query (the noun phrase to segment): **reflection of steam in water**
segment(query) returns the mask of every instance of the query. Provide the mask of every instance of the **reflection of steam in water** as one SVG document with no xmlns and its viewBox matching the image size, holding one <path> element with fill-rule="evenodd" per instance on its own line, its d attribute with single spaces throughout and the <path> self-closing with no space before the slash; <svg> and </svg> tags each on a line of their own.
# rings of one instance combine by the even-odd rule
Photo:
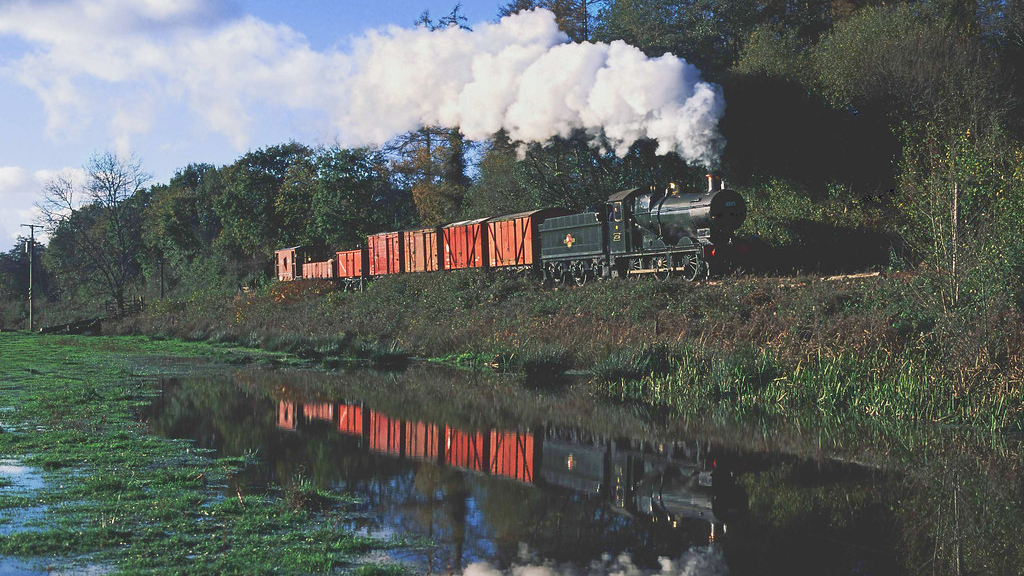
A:
<svg viewBox="0 0 1024 576">
<path fill-rule="evenodd" d="M 660 570 L 643 569 L 634 564 L 629 554 L 622 554 L 614 557 L 606 554 L 599 560 L 594 562 L 585 570 L 581 570 L 569 564 L 558 565 L 550 561 L 542 561 L 531 555 L 522 546 L 520 557 L 508 570 L 500 570 L 485 562 L 470 564 L 464 572 L 462 576 L 723 576 L 730 573 L 720 550 L 714 545 L 691 547 L 678 561 L 659 557 Z"/>
</svg>

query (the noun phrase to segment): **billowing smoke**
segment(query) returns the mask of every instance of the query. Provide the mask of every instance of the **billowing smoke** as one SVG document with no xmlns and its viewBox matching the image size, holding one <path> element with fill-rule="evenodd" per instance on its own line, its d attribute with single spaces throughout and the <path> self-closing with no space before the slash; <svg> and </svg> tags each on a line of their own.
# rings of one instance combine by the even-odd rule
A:
<svg viewBox="0 0 1024 576">
<path fill-rule="evenodd" d="M 667 558 L 660 558 L 660 570 L 646 570 L 635 565 L 628 553 L 616 557 L 606 556 L 590 565 L 586 570 L 580 570 L 570 565 L 561 566 L 531 558 L 521 548 L 521 560 L 506 571 L 498 570 L 486 562 L 472 564 L 464 571 L 463 576 L 726 576 L 729 571 L 721 552 L 715 546 L 692 547 L 678 560 L 674 561 Z"/>
<path fill-rule="evenodd" d="M 426 124 L 460 128 L 470 139 L 483 139 L 502 129 L 519 142 L 540 143 L 581 130 L 600 145 L 623 155 L 635 141 L 646 138 L 658 141 L 658 153 L 674 152 L 691 162 L 714 163 L 724 143 L 716 130 L 725 107 L 719 88 L 701 81 L 699 70 L 671 54 L 652 59 L 625 43 L 570 43 L 548 10 L 536 10 L 507 17 L 496 23 L 475 24 L 475 30 L 390 27 L 351 40 L 347 48 L 314 49 L 304 35 L 290 27 L 239 14 L 228 0 L 191 0 L 179 2 L 139 2 L 135 0 L 53 0 L 45 2 L 0 2 L 0 40 L 15 38 L 21 54 L 0 54 L 0 81 L 10 77 L 37 95 L 47 111 L 49 135 L 56 140 L 74 138 L 102 124 L 120 152 L 127 154 L 140 136 L 155 140 L 160 149 L 191 149 L 211 132 L 224 136 L 239 150 L 289 139 L 337 141 L 346 146 L 377 144 Z"/>
<path fill-rule="evenodd" d="M 583 130 L 601 147 L 600 135 L 621 156 L 639 139 L 656 139 L 659 154 L 676 153 L 689 162 L 715 163 L 724 143 L 716 128 L 725 108 L 720 89 L 701 80 L 700 72 L 686 61 L 668 54 L 650 59 L 638 49 L 620 41 L 605 43 L 569 43 L 567 36 L 558 30 L 553 13 L 540 9 L 506 17 L 496 24 L 483 24 L 472 32 L 454 27 L 439 31 L 393 28 L 371 34 L 357 42 L 351 70 L 344 80 L 347 90 L 339 116 L 339 128 L 349 144 L 364 141 L 380 143 L 397 134 L 425 125 L 459 127 L 469 139 L 484 139 L 503 128 L 516 142 L 544 142 L 556 136 L 566 137 L 576 130 Z"/>
</svg>

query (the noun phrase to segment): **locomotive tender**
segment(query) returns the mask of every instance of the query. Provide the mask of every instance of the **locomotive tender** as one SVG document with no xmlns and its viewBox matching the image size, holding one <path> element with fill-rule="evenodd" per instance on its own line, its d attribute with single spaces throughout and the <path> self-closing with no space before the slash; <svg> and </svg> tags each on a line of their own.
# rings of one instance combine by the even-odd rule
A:
<svg viewBox="0 0 1024 576">
<path fill-rule="evenodd" d="M 458 222 L 432 228 L 369 235 L 366 248 L 335 252 L 335 259 L 316 260 L 316 251 L 294 247 L 277 251 L 276 270 L 279 281 L 307 278 L 336 279 L 347 288 L 361 289 L 368 279 L 382 275 L 472 268 L 533 270 L 552 283 L 572 282 L 581 286 L 591 279 L 652 274 L 661 279 L 676 275 L 691 281 L 707 278 L 719 248 L 728 244 L 746 217 L 746 204 L 739 194 L 725 188 L 719 178 L 708 175 L 708 191 L 684 192 L 674 183 L 666 189 L 629 189 L 611 195 L 601 210 L 576 213 L 557 208 Z"/>
</svg>

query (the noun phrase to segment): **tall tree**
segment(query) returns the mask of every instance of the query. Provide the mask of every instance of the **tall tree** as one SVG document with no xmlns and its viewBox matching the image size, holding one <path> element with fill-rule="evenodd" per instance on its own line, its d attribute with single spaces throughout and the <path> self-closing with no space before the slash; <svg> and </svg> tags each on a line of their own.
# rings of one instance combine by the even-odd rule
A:
<svg viewBox="0 0 1024 576">
<path fill-rule="evenodd" d="M 595 15 L 608 4 L 607 0 L 512 0 L 499 10 L 499 15 L 503 17 L 523 11 L 541 8 L 551 11 L 555 16 L 559 29 L 566 33 L 573 42 L 581 42 L 590 40 L 594 30 L 596 20 Z"/>
<path fill-rule="evenodd" d="M 297 215 L 308 210 L 308 200 L 292 198 L 285 200 L 285 187 L 290 171 L 306 163 L 314 151 L 296 141 L 249 152 L 233 164 L 223 169 L 224 183 L 223 193 L 215 199 L 215 210 L 224 225 L 215 247 L 234 266 L 228 273 L 233 276 L 232 281 L 257 275 L 263 271 L 269 255 L 278 247 L 297 244 L 305 240 L 305 225 Z M 300 191 L 293 186 L 286 192 L 294 194 Z"/>
<path fill-rule="evenodd" d="M 131 284 L 138 279 L 143 246 L 141 224 L 146 198 L 144 191 L 150 177 L 142 168 L 139 160 L 133 156 L 123 159 L 110 151 L 93 156 L 85 168 L 85 182 L 78 182 L 72 173 L 64 173 L 53 177 L 44 187 L 44 199 L 40 206 L 51 240 L 46 256 L 48 267 L 56 272 L 65 287 L 81 288 L 87 295 L 108 297 L 123 312 L 127 292 Z"/>
<path fill-rule="evenodd" d="M 470 183 L 466 170 L 466 156 L 469 145 L 458 128 L 428 126 L 395 138 L 384 147 L 383 151 L 392 159 L 391 168 L 400 181 L 411 191 L 422 224 L 433 225 L 452 220 L 452 216 L 461 212 L 463 200 Z M 427 11 L 422 14 L 416 25 L 434 31 L 455 27 L 470 30 L 461 11 L 461 4 L 456 4 L 452 12 L 436 21 L 432 20 Z"/>
</svg>

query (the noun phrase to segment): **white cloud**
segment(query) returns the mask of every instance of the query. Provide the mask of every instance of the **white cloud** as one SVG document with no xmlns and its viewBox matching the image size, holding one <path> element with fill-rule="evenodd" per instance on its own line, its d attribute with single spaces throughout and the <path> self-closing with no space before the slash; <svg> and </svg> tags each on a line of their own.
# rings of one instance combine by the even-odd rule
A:
<svg viewBox="0 0 1024 576">
<path fill-rule="evenodd" d="M 0 251 L 7 251 L 15 238 L 22 234 L 27 233 L 27 229 L 21 227 L 21 224 L 28 224 L 34 222 L 36 216 L 33 203 L 38 192 L 37 183 L 24 168 L 13 166 L 0 167 L 0 201 L 4 208 L 0 213 Z"/>
<path fill-rule="evenodd" d="M 9 192 L 23 185 L 26 179 L 26 174 L 25 170 L 19 167 L 11 166 L 0 167 L 0 194 L 6 195 Z"/>
<path fill-rule="evenodd" d="M 725 107 L 719 89 L 701 82 L 698 70 L 670 54 L 653 60 L 627 44 L 570 44 L 549 12 L 540 10 L 507 17 L 497 24 L 479 24 L 473 32 L 452 28 L 438 32 L 392 27 L 353 41 L 353 53 L 313 50 L 305 36 L 289 27 L 231 13 L 227 3 L 213 0 L 52 0 L 38 3 L 21 0 L 0 5 L 0 35 L 17 36 L 33 48 L 15 61 L 0 63 L 40 97 L 48 114 L 48 134 L 55 139 L 82 132 L 97 122 L 106 127 L 117 151 L 126 152 L 135 137 L 153 130 L 156 119 L 185 103 L 192 123 L 228 138 L 239 151 L 250 146 L 254 123 L 264 121 L 261 110 L 303 125 L 306 134 L 322 134 L 324 124 L 334 126 L 334 135 L 345 145 L 380 143 L 395 135 L 428 124 L 460 126 L 470 139 L 482 139 L 503 128 L 520 141 L 539 143 L 580 128 L 595 136 L 602 128 L 612 147 L 621 154 L 638 138 L 657 138 L 662 153 L 673 151 L 692 161 L 712 162 L 722 146 L 716 127 Z"/>
</svg>

